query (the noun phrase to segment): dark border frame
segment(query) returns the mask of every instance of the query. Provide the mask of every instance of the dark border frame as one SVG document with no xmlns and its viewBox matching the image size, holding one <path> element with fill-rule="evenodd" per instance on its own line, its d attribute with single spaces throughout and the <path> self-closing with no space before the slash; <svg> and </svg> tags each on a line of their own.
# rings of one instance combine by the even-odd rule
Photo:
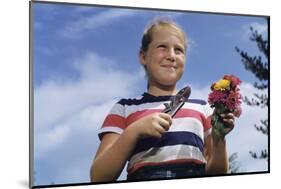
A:
<svg viewBox="0 0 281 189">
<path fill-rule="evenodd" d="M 131 181 L 122 181 L 104 182 L 94 183 L 90 182 L 84 183 L 74 183 L 62 184 L 46 185 L 42 185 L 34 186 L 34 138 L 34 98 L 33 91 L 34 93 L 33 72 L 33 62 L 34 64 L 33 55 L 34 51 L 33 50 L 33 8 L 32 4 L 35 3 L 54 4 L 71 5 L 75 5 L 91 7 L 103 7 L 131 9 L 142 10 L 172 11 L 181 12 L 186 13 L 186 12 L 202 14 L 228 15 L 237 16 L 258 17 L 262 17 L 267 20 L 268 28 L 268 43 L 269 47 L 268 68 L 268 73 L 269 77 L 268 82 L 268 102 L 269 100 L 268 109 L 268 171 L 251 172 L 239 173 L 232 173 L 228 175 L 224 174 L 220 174 L 204 176 L 197 176 L 186 178 L 158 179 L 152 180 L 148 180 L 132 181 L 134 182 L 170 180 L 176 180 L 196 178 L 203 178 L 229 176 L 249 175 L 254 174 L 263 174 L 270 173 L 270 16 L 268 15 L 241 14 L 235 13 L 211 12 L 205 11 L 179 10 L 156 8 L 139 7 L 108 5 L 95 4 L 79 3 L 61 2 L 49 1 L 31 0 L 29 3 L 29 188 L 52 188 L 56 187 L 79 186 L 93 185 L 108 184 L 115 184 L 133 182 Z"/>
<path fill-rule="evenodd" d="M 33 10 L 32 3 L 30 0 L 29 5 L 29 136 L 28 134 L 29 138 L 29 188 L 33 188 L 34 178 L 34 120 L 34 100 L 33 91 L 34 93 L 33 86 L 33 62 L 34 64 L 33 55 Z"/>
</svg>

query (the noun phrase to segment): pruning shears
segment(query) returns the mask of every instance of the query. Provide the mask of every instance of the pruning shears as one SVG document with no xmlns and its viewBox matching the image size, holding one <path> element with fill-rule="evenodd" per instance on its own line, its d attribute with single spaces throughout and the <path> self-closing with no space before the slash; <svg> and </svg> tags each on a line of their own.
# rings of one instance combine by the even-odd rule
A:
<svg viewBox="0 0 281 189">
<path fill-rule="evenodd" d="M 191 88 L 188 86 L 186 87 L 185 87 L 178 92 L 174 98 L 172 98 L 170 103 L 164 103 L 165 107 L 164 111 L 163 109 L 162 111 L 163 113 L 167 113 L 173 118 L 175 115 L 180 109 L 182 107 L 189 97 L 191 92 Z"/>
</svg>

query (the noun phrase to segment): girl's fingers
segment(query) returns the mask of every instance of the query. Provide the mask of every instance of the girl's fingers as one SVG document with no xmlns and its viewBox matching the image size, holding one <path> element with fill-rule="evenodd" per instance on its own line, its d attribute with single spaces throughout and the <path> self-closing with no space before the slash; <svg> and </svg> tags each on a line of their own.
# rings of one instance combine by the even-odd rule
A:
<svg viewBox="0 0 281 189">
<path fill-rule="evenodd" d="M 223 121 L 228 125 L 226 126 L 233 127 L 234 126 L 235 118 L 234 114 L 232 113 L 227 113 L 225 114 L 221 114 L 221 116 L 223 119 Z"/>
<path fill-rule="evenodd" d="M 221 114 L 220 116 L 226 119 L 234 119 L 234 117 L 235 117 L 233 113 L 228 113 L 224 114 Z"/>
<path fill-rule="evenodd" d="M 228 128 L 233 128 L 234 126 L 234 120 L 232 119 L 223 119 L 223 120 Z"/>
<path fill-rule="evenodd" d="M 173 124 L 172 123 L 172 119 L 170 115 L 166 113 L 159 113 L 159 116 L 167 121 L 168 121 L 169 125 Z"/>
<path fill-rule="evenodd" d="M 161 138 L 162 134 L 163 134 L 167 131 L 160 125 L 156 125 L 155 127 L 156 133 L 156 137 L 158 137 L 158 133 L 159 134 Z"/>
<path fill-rule="evenodd" d="M 168 121 L 164 119 L 160 119 L 159 121 L 159 125 L 163 127 L 166 131 L 169 130 L 170 126 L 170 122 L 168 122 Z"/>
</svg>

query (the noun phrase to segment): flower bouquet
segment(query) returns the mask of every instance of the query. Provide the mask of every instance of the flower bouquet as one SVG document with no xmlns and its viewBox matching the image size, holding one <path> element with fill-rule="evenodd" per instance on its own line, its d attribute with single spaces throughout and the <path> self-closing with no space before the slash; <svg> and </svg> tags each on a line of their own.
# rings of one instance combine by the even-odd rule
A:
<svg viewBox="0 0 281 189">
<path fill-rule="evenodd" d="M 229 113 L 233 113 L 235 117 L 239 117 L 240 116 L 242 111 L 241 106 L 241 96 L 239 87 L 238 87 L 241 82 L 241 80 L 233 75 L 225 75 L 222 79 L 211 85 L 211 90 L 213 91 L 209 94 L 208 99 L 210 106 L 215 108 L 214 112 L 212 116 L 211 121 L 213 128 L 214 131 L 216 135 L 221 137 L 225 136 L 227 127 L 223 121 L 221 114 Z"/>
</svg>

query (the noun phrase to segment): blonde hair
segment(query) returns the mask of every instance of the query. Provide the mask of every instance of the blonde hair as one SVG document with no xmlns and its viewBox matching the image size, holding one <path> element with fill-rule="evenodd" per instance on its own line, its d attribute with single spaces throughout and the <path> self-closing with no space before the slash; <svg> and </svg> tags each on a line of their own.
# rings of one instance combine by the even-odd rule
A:
<svg viewBox="0 0 281 189">
<path fill-rule="evenodd" d="M 178 32 L 184 43 L 185 52 L 187 48 L 187 38 L 185 33 L 181 27 L 171 20 L 165 19 L 156 19 L 158 20 L 154 20 L 145 30 L 142 37 L 141 45 L 140 50 L 144 52 L 147 52 L 149 44 L 150 44 L 152 40 L 153 34 L 159 27 L 167 27 L 175 29 Z"/>
</svg>

